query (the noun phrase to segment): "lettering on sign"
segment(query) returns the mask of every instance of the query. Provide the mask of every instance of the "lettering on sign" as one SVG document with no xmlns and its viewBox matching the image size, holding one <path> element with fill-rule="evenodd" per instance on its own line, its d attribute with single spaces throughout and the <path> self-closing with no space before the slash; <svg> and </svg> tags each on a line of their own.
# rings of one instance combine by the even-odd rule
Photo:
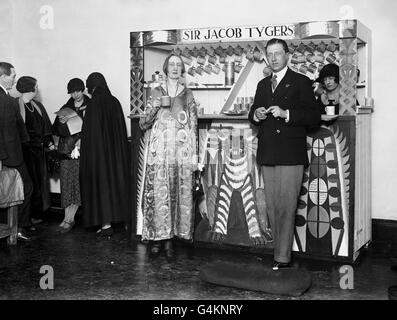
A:
<svg viewBox="0 0 397 320">
<path fill-rule="evenodd" d="M 180 35 L 181 43 L 202 42 L 215 41 L 217 42 L 226 40 L 229 41 L 254 40 L 263 40 L 275 37 L 281 38 L 292 39 L 295 35 L 295 29 L 294 25 L 270 25 L 266 26 L 259 26 L 237 27 L 214 28 L 200 29 L 194 29 L 180 30 Z"/>
</svg>

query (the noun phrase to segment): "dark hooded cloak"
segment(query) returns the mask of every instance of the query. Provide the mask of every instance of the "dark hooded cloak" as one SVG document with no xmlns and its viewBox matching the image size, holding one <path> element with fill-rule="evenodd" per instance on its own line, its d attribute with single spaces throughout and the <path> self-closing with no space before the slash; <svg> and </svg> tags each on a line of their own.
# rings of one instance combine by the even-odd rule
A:
<svg viewBox="0 0 397 320">
<path fill-rule="evenodd" d="M 83 215 L 83 222 L 86 227 L 112 222 L 126 222 L 130 220 L 131 211 L 130 207 L 130 163 L 127 133 L 125 120 L 120 102 L 111 93 L 102 74 L 96 72 L 89 75 L 86 82 L 86 86 L 92 98 L 87 107 L 82 130 L 81 141 L 80 173 Z"/>
</svg>

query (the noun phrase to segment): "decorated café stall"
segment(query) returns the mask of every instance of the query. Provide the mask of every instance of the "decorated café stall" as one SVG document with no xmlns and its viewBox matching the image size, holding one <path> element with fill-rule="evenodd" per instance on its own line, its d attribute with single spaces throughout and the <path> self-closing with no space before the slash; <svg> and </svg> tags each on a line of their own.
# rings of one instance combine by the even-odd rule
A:
<svg viewBox="0 0 397 320">
<path fill-rule="evenodd" d="M 338 115 L 323 115 L 321 127 L 308 132 L 307 143 L 310 164 L 305 170 L 297 212 L 293 251 L 313 257 L 353 262 L 357 259 L 361 248 L 371 241 L 371 115 L 373 111 L 373 100 L 371 96 L 371 32 L 357 20 L 338 21 L 308 22 L 272 25 L 238 26 L 195 29 L 130 32 L 131 68 L 131 115 L 132 153 L 133 195 L 133 216 L 137 218 L 132 232 L 139 237 L 142 229 L 142 211 L 140 207 L 143 184 L 144 143 L 147 136 L 138 127 L 139 118 L 144 114 L 146 102 L 152 89 L 165 81 L 162 66 L 166 56 L 172 52 L 180 54 L 186 66 L 185 80 L 199 106 L 199 160 L 205 168 L 202 178 L 205 195 L 197 204 L 194 241 L 195 245 L 264 250 L 272 252 L 272 232 L 266 212 L 265 183 L 256 162 L 257 130 L 247 119 L 247 114 L 253 101 L 257 83 L 271 72 L 265 57 L 265 45 L 270 38 L 277 37 L 286 40 L 290 53 L 289 68 L 316 80 L 323 65 L 333 63 L 339 65 L 340 91 Z"/>
</svg>

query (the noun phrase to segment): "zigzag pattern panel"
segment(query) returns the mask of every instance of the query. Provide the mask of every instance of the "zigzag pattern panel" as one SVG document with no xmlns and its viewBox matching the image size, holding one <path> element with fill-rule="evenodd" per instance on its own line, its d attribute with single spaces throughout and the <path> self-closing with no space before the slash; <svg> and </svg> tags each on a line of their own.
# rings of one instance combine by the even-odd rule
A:
<svg viewBox="0 0 397 320">
<path fill-rule="evenodd" d="M 347 38 L 340 40 L 340 51 L 339 55 L 340 61 L 340 83 L 341 87 L 340 92 L 340 109 L 339 113 L 347 115 L 354 115 L 356 107 L 356 93 L 357 71 L 357 61 L 358 57 L 357 44 L 357 39 Z"/>
<path fill-rule="evenodd" d="M 130 65 L 131 63 L 130 72 L 130 103 L 131 115 L 144 114 L 144 104 L 145 98 L 144 98 L 143 67 L 143 48 L 139 47 L 134 47 L 136 48 L 131 48 L 131 53 L 130 58 L 131 56 Z"/>
</svg>

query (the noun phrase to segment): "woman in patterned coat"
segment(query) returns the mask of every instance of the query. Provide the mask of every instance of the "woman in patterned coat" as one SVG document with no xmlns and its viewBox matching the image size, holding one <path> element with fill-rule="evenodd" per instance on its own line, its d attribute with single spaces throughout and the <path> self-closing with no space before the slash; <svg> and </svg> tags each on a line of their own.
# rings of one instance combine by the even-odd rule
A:
<svg viewBox="0 0 397 320">
<path fill-rule="evenodd" d="M 152 242 L 150 257 L 154 259 L 158 257 L 164 245 L 167 261 L 174 261 L 175 257 L 173 251 L 172 240 L 174 236 L 187 240 L 192 240 L 194 216 L 193 196 L 192 191 L 194 179 L 194 173 L 197 169 L 197 156 L 198 152 L 197 135 L 197 107 L 191 90 L 185 86 L 182 76 L 185 72 L 185 66 L 179 55 L 171 54 L 166 59 L 163 66 L 163 70 L 167 77 L 165 83 L 153 89 L 145 111 L 145 115 L 140 121 L 141 130 L 149 130 L 147 147 L 145 159 L 144 188 L 141 201 L 143 216 L 142 240 L 148 240 Z M 163 96 L 170 96 L 170 103 L 165 105 Z"/>
</svg>

